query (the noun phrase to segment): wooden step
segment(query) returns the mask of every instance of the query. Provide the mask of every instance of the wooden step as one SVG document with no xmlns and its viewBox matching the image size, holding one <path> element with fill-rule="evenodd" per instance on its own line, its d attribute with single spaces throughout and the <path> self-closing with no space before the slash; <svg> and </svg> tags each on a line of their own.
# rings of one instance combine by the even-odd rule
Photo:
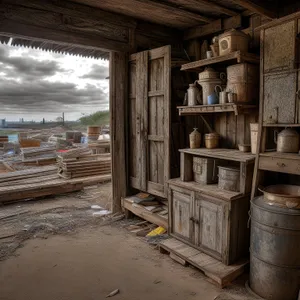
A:
<svg viewBox="0 0 300 300">
<path fill-rule="evenodd" d="M 204 273 L 208 277 L 214 281 L 219 287 L 223 288 L 228 285 L 244 272 L 245 268 L 249 261 L 250 260 L 245 259 L 238 262 L 234 264 L 229 266 L 225 265 L 219 261 L 200 251 L 184 243 L 173 238 L 170 238 L 159 243 L 159 248 L 162 253 L 171 253 L 177 257 L 181 258 L 182 260 L 198 269 Z"/>
</svg>

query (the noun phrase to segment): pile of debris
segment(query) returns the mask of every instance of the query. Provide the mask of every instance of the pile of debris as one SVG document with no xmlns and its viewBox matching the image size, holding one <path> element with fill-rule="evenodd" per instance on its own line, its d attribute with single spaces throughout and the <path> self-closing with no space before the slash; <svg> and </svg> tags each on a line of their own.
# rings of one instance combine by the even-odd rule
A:
<svg viewBox="0 0 300 300">
<path fill-rule="evenodd" d="M 77 149 L 72 149 L 67 152 L 59 154 L 57 161 L 58 162 L 59 174 L 62 177 L 68 179 L 82 177 L 100 175 L 111 174 L 111 158 L 110 154 L 102 154 L 92 155 L 91 149 L 85 148 L 79 148 Z"/>
</svg>

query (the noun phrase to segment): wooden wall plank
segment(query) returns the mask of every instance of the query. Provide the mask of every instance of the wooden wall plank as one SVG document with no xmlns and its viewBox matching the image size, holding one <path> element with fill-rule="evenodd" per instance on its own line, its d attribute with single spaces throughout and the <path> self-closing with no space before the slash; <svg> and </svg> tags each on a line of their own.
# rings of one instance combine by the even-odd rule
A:
<svg viewBox="0 0 300 300">
<path fill-rule="evenodd" d="M 139 104 L 140 120 L 140 138 L 139 143 L 137 148 L 138 156 L 140 159 L 140 188 L 145 191 L 147 190 L 147 186 L 148 168 L 147 164 L 148 156 L 148 137 L 147 139 L 148 133 L 148 50 L 143 52 L 139 52 L 136 56 L 137 70 L 136 76 L 138 80 L 136 88 L 137 94 L 137 103 Z"/>
<path fill-rule="evenodd" d="M 113 207 L 112 205 L 113 212 L 121 211 L 121 198 L 126 196 L 127 190 L 127 173 L 128 167 L 125 162 L 127 161 L 126 148 L 126 137 L 127 110 L 128 88 L 128 58 L 127 54 L 118 52 L 110 52 L 110 59 L 109 71 L 110 77 L 110 115 L 111 137 L 111 147 L 112 169 L 112 195 Z"/>
</svg>

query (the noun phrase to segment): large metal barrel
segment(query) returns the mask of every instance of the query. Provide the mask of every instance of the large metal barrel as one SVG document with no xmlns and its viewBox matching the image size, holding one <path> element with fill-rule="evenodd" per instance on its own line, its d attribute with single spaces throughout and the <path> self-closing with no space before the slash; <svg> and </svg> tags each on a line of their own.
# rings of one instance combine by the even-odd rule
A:
<svg viewBox="0 0 300 300">
<path fill-rule="evenodd" d="M 251 204 L 251 230 L 250 253 L 250 276 L 249 281 L 251 289 L 258 295 L 268 300 L 297 300 L 300 287 L 300 210 L 296 210 L 272 206 L 264 202 L 263 197 L 258 197 L 253 200 Z"/>
</svg>

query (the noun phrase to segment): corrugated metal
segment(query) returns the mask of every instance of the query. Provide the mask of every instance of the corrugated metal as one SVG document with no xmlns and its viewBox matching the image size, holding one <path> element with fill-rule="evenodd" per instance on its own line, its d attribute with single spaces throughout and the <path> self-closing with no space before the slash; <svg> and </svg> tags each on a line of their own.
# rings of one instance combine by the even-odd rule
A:
<svg viewBox="0 0 300 300">
<path fill-rule="evenodd" d="M 46 41 L 38 41 L 30 40 L 22 38 L 13 38 L 11 44 L 13 46 L 26 47 L 36 49 L 40 49 L 46 51 L 50 51 L 56 53 L 69 54 L 77 56 L 108 60 L 109 58 L 109 52 L 104 51 L 96 49 L 91 49 L 82 47 L 58 44 Z M 10 37 L 4 36 L 0 36 L 0 42 L 7 44 L 9 41 Z"/>
<path fill-rule="evenodd" d="M 3 44 L 7 44 L 8 43 L 10 38 L 6 36 L 0 36 L 0 43 Z"/>
</svg>

